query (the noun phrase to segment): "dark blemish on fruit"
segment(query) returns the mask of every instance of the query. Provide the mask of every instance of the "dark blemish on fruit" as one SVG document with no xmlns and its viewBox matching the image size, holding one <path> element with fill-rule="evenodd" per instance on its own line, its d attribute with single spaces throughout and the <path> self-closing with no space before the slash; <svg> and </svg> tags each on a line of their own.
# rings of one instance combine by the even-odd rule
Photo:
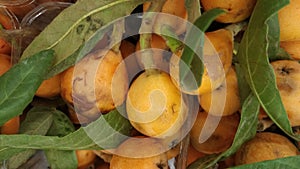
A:
<svg viewBox="0 0 300 169">
<path fill-rule="evenodd" d="M 166 166 L 164 163 L 160 162 L 161 163 L 157 163 L 156 166 L 160 169 L 164 169 Z"/>
<path fill-rule="evenodd" d="M 176 114 L 176 112 L 175 108 L 177 104 L 172 104 L 171 109 L 172 109 L 172 113 L 175 114 Z"/>
<path fill-rule="evenodd" d="M 288 75 L 292 72 L 293 68 L 283 67 L 278 69 L 280 73 L 280 75 L 284 75 L 282 76 L 287 75 Z"/>
<path fill-rule="evenodd" d="M 88 74 L 87 76 L 88 72 L 86 71 L 84 71 L 84 86 L 87 86 L 88 85 L 87 78 Z"/>
</svg>

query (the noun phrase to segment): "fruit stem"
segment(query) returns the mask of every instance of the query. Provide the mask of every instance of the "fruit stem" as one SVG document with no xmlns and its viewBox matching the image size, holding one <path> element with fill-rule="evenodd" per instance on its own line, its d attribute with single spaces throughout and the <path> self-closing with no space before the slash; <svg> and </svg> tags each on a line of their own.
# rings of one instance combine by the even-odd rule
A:
<svg viewBox="0 0 300 169">
<path fill-rule="evenodd" d="M 162 33 L 162 35 L 161 35 L 164 39 L 166 42 L 166 44 L 170 49 L 172 53 L 176 53 L 181 50 L 183 49 L 183 45 L 176 33 L 174 31 L 172 27 L 168 25 L 162 25 L 161 29 Z"/>
<path fill-rule="evenodd" d="M 125 31 L 125 24 L 124 19 L 122 19 L 120 20 L 115 23 L 114 22 L 112 36 L 110 44 L 110 46 L 112 46 L 111 50 L 116 53 L 119 53 L 120 49 L 119 49 L 121 44 L 122 38 Z"/>
<path fill-rule="evenodd" d="M 233 36 L 236 36 L 240 31 L 244 30 L 245 26 L 246 28 L 247 22 L 243 21 L 244 22 L 235 23 L 227 26 L 224 28 L 232 32 Z"/>
<path fill-rule="evenodd" d="M 187 11 L 188 17 L 188 21 L 192 23 L 194 23 L 194 22 L 197 18 L 201 16 L 201 5 L 199 0 L 185 0 L 185 7 Z"/>
<path fill-rule="evenodd" d="M 151 50 L 144 50 L 151 48 L 152 30 L 153 25 L 155 21 L 156 13 L 154 12 L 160 12 L 165 2 L 165 0 L 156 0 L 152 2 L 151 3 L 149 9 L 143 15 L 143 17 L 141 25 L 139 32 L 140 36 L 140 48 L 142 52 L 141 53 L 141 57 L 142 64 L 144 65 L 146 72 L 148 69 L 152 69 L 155 68 L 155 64 L 152 55 L 153 55 L 153 51 Z"/>
</svg>

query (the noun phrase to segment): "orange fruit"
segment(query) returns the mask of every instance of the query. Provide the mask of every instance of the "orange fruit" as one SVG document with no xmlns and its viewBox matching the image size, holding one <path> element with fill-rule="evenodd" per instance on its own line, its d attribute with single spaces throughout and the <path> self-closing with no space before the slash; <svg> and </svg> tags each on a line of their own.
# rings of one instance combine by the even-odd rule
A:
<svg viewBox="0 0 300 169">
<path fill-rule="evenodd" d="M 156 34 L 152 34 L 151 43 L 151 48 L 154 48 L 152 49 L 151 49 L 153 53 L 152 56 L 155 66 L 160 69 L 164 70 L 168 70 L 169 64 L 170 56 L 166 55 L 167 53 L 165 52 L 169 50 L 168 46 L 166 44 L 165 40 L 160 36 Z M 136 46 L 136 59 L 141 68 L 144 68 L 143 62 L 142 61 L 142 56 L 140 50 L 140 43 L 139 40 Z"/>
<path fill-rule="evenodd" d="M 196 161 L 196 160 L 205 156 L 206 154 L 203 153 L 198 151 L 190 144 L 188 148 L 187 161 L 187 166 L 188 166 L 192 163 Z"/>
<path fill-rule="evenodd" d="M 199 112 L 196 120 L 191 130 L 190 137 L 191 144 L 196 150 L 206 154 L 209 154 L 220 153 L 226 150 L 230 147 L 232 143 L 237 129 L 239 124 L 240 117 L 238 113 L 228 116 L 224 116 L 216 117 L 218 116 L 213 116 L 203 111 L 204 112 Z M 214 131 L 206 130 L 202 130 L 205 129 L 214 129 L 212 128 L 216 127 Z"/>
<path fill-rule="evenodd" d="M 281 41 L 280 43 L 280 47 L 282 47 L 291 57 L 292 58 L 298 60 L 300 60 L 300 40 L 297 40 L 293 41 Z"/>
<path fill-rule="evenodd" d="M 163 6 L 161 12 L 165 14 L 159 15 L 157 16 L 153 27 L 154 29 L 154 33 L 160 34 L 161 32 L 161 26 L 164 25 L 169 25 L 177 34 L 181 34 L 185 32 L 186 28 L 186 24 L 185 21 L 187 18 L 187 12 L 185 8 L 184 0 L 166 0 L 166 1 Z M 150 3 L 149 2 L 145 2 L 143 5 L 143 11 L 147 11 L 150 5 Z"/>
<path fill-rule="evenodd" d="M 167 169 L 168 167 L 168 161 L 166 152 L 164 151 L 166 147 L 162 144 L 161 140 L 153 138 L 144 138 L 133 137 L 129 138 L 119 145 L 116 151 L 116 154 L 113 154 L 113 156 L 110 162 L 110 169 L 155 169 L 159 168 L 162 169 Z"/>
<path fill-rule="evenodd" d="M 283 136 L 279 134 L 268 132 L 264 132 L 260 133 L 257 133 L 256 136 L 247 142 L 243 144 L 240 148 L 236 153 L 235 157 L 235 161 L 236 165 L 248 164 L 268 160 L 272 160 L 274 159 L 287 157 L 291 156 L 295 156 L 299 154 L 299 152 L 297 148 L 294 144 L 290 142 L 290 140 Z"/>
<path fill-rule="evenodd" d="M 287 114 L 289 120 L 292 127 L 295 127 L 300 125 L 300 110 L 297 105 L 299 105 L 300 95 L 300 65 L 298 61 L 294 60 L 279 60 L 271 62 L 271 65 L 274 71 L 276 79 L 276 84 L 279 91 L 282 102 Z M 280 111 L 278 111 L 278 113 L 283 113 Z"/>
<path fill-rule="evenodd" d="M 1 54 L 0 52 L 0 76 L 10 69 L 12 67 L 11 60 L 10 56 L 5 54 Z"/>
<path fill-rule="evenodd" d="M 160 138 L 164 138 L 176 135 L 179 131 L 183 124 L 187 116 L 187 109 L 185 101 L 182 94 L 178 89 L 172 82 L 171 77 L 165 72 L 158 71 L 152 73 L 144 72 L 137 77 L 133 82 L 130 87 L 127 96 L 126 107 L 128 118 L 134 128 L 145 135 Z"/>
<path fill-rule="evenodd" d="M 125 62 L 128 74 L 129 77 L 134 76 L 138 73 L 139 73 L 140 69 L 136 59 L 135 53 L 136 47 L 135 45 L 127 40 L 122 40 L 121 43 L 120 47 L 120 51 Z"/>
<path fill-rule="evenodd" d="M 36 96 L 46 98 L 50 98 L 59 95 L 61 90 L 60 83 L 61 85 L 60 78 L 60 74 L 58 74 L 48 79 L 43 81 L 41 85 L 39 87 L 35 94 Z"/>
<path fill-rule="evenodd" d="M 0 23 L 3 28 L 8 30 L 13 29 L 13 24 L 14 26 L 13 20 L 8 16 L 7 15 L 5 11 L 4 10 L 0 10 Z"/>
<path fill-rule="evenodd" d="M 204 41 L 203 54 L 204 70 L 202 78 L 201 86 L 196 89 L 186 89 L 180 85 L 180 87 L 184 93 L 195 95 L 201 95 L 212 91 L 219 87 L 223 83 L 226 76 L 232 64 L 233 48 L 233 35 L 231 31 L 224 29 L 219 29 L 214 31 L 205 33 L 206 37 Z M 174 79 L 174 83 L 179 86 L 179 63 L 180 59 L 176 56 L 182 57 L 179 51 L 179 55 L 172 55 L 170 63 L 170 74 Z M 192 81 L 188 83 L 193 83 Z"/>
<path fill-rule="evenodd" d="M 0 11 L 0 23 L 3 29 L 9 30 L 14 28 L 13 27 L 14 24 L 11 18 L 8 17 L 5 13 L 5 11 Z M 9 55 L 11 52 L 11 45 L 8 41 L 3 38 L 0 38 L 0 53 L 7 54 Z"/>
<path fill-rule="evenodd" d="M 62 73 L 61 80 L 61 96 L 67 103 L 76 107 L 76 112 L 90 119 L 95 119 L 99 117 L 103 113 L 107 113 L 112 110 L 117 106 L 121 105 L 125 99 L 127 93 L 128 83 L 128 77 L 126 67 L 123 63 L 123 59 L 120 52 L 116 53 L 111 50 L 100 50 L 89 54 L 73 66 L 69 68 Z"/>
<path fill-rule="evenodd" d="M 78 113 L 76 113 L 73 106 L 69 104 L 67 104 L 68 110 L 68 116 L 71 121 L 73 122 L 71 123 L 78 124 L 86 124 L 92 121 L 92 120 L 87 117 L 84 116 Z"/>
<path fill-rule="evenodd" d="M 201 4 L 204 10 L 207 11 L 214 8 L 219 8 L 223 9 L 227 11 L 227 13 L 221 15 L 215 20 L 222 23 L 236 23 L 244 20 L 250 16 L 253 10 L 256 3 L 256 0 L 225 0 L 201 0 Z"/>
<path fill-rule="evenodd" d="M 17 134 L 19 132 L 20 124 L 20 118 L 21 117 L 17 116 L 13 118 L 8 121 L 0 127 L 0 133 L 3 134 Z"/>
<path fill-rule="evenodd" d="M 93 164 L 96 158 L 96 156 L 94 152 L 92 151 L 94 150 L 76 150 L 75 153 L 76 151 L 77 162 L 78 160 L 78 165 L 77 169 L 85 169 L 89 167 L 89 166 Z"/>
<path fill-rule="evenodd" d="M 231 115 L 239 111 L 240 109 L 240 99 L 239 94 L 238 83 L 236 74 L 235 70 L 232 66 L 226 75 L 226 79 L 225 80 L 221 85 L 221 86 L 211 92 L 200 95 L 199 98 L 201 107 L 207 112 L 212 115 L 219 116 L 226 116 Z M 222 106 L 220 105 L 224 105 L 224 107 Z"/>
<path fill-rule="evenodd" d="M 290 0 L 290 3 L 278 11 L 278 16 L 280 31 L 280 41 L 289 41 L 300 40 L 300 31 L 299 26 L 300 28 L 300 22 L 298 21 L 300 13 L 300 9 L 299 11 L 300 5 L 300 1 L 298 0 Z"/>
</svg>

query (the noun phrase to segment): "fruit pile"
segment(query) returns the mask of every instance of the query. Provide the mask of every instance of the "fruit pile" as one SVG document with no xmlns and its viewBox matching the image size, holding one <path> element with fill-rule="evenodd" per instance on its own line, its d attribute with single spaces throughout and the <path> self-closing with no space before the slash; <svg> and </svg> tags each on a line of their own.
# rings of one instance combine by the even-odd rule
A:
<svg viewBox="0 0 300 169">
<path fill-rule="evenodd" d="M 297 81 L 300 76 L 300 52 L 298 48 L 300 40 L 300 24 L 297 17 L 300 13 L 300 0 L 279 0 L 275 2 L 267 0 L 127 0 L 82 0 L 78 1 L 64 0 L 40 0 L 7 2 L 3 0 L 0 13 L 0 151 L 0 166 L 4 168 L 72 168 L 85 169 L 89 168 L 106 169 L 155 169 L 250 168 L 298 168 L 300 161 L 299 151 L 300 139 L 300 113 L 298 107 L 300 99 L 300 89 Z"/>
</svg>

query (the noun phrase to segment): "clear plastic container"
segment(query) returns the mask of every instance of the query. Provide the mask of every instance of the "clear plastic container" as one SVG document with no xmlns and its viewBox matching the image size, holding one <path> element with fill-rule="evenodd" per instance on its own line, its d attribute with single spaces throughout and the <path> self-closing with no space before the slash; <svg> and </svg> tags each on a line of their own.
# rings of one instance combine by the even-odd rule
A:
<svg viewBox="0 0 300 169">
<path fill-rule="evenodd" d="M 19 19 L 20 20 L 22 20 L 23 17 L 32 10 L 36 8 L 38 5 L 49 2 L 72 2 L 72 0 L 0 0 L 0 6 L 1 6 L 8 9 L 16 15 Z"/>
<path fill-rule="evenodd" d="M 11 56 L 12 59 L 11 59 L 14 64 L 15 60 L 14 58 L 18 58 L 19 56 L 19 43 L 18 32 L 20 32 L 19 27 L 20 29 L 20 25 L 16 16 L 8 10 L 5 8 L 0 7 L 0 28 L 1 26 L 0 33 L 0 52 L 1 54 L 5 54 Z"/>
<path fill-rule="evenodd" d="M 48 2 L 39 5 L 25 15 L 20 24 L 21 30 L 27 33 L 22 39 L 21 46 L 21 47 L 22 52 L 32 41 L 55 17 L 64 9 L 72 4 L 73 3 L 61 2 Z"/>
</svg>

